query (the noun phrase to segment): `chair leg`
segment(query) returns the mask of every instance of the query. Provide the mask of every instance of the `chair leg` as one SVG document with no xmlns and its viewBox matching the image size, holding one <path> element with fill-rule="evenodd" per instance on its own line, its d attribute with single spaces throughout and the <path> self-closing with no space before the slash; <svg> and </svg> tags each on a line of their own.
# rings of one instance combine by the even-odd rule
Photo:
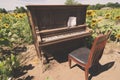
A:
<svg viewBox="0 0 120 80">
<path fill-rule="evenodd" d="M 71 67 L 71 60 L 68 55 L 68 61 L 70 69 Z"/>
<path fill-rule="evenodd" d="M 88 80 L 88 73 L 89 75 L 88 69 L 85 69 L 85 80 Z"/>
</svg>

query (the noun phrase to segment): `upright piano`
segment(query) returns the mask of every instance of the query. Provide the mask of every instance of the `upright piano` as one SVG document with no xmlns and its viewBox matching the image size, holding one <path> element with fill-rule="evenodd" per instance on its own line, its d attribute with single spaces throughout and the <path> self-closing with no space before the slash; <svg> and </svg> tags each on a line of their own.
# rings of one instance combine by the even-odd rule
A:
<svg viewBox="0 0 120 80">
<path fill-rule="evenodd" d="M 28 16 L 30 23 L 34 40 L 35 47 L 37 51 L 37 53 L 40 59 L 41 59 L 42 55 L 41 53 L 42 47 L 49 45 L 50 45 L 63 42 L 66 41 L 72 40 L 85 37 L 85 36 L 89 36 L 91 35 L 91 31 L 87 26 L 85 23 L 86 23 L 86 14 L 87 6 L 89 5 L 27 5 L 28 12 Z M 68 25 L 68 22 L 70 18 L 71 17 L 75 18 L 74 22 L 70 22 L 72 23 L 70 24 L 74 23 L 73 24 L 72 26 Z"/>
</svg>

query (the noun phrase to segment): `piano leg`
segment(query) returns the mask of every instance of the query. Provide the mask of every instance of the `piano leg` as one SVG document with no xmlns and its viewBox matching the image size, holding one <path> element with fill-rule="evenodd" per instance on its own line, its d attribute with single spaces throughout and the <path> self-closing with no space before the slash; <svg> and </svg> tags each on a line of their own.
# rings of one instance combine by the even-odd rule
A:
<svg viewBox="0 0 120 80">
<path fill-rule="evenodd" d="M 42 60 L 42 57 L 41 50 L 38 44 L 36 42 L 35 44 L 35 48 L 37 52 L 37 55 L 40 60 Z"/>
<path fill-rule="evenodd" d="M 35 44 L 35 48 L 37 52 L 37 55 L 40 60 L 41 64 L 41 67 L 42 73 L 45 72 L 46 69 L 44 67 L 44 63 L 43 63 L 45 59 L 43 55 L 44 54 L 40 46 L 36 43 Z"/>
<path fill-rule="evenodd" d="M 49 61 L 48 57 L 43 50 L 41 50 L 42 58 L 42 62 L 43 64 L 47 64 Z"/>
<path fill-rule="evenodd" d="M 49 67 L 48 68 L 49 64 L 46 64 L 50 62 L 49 61 L 47 54 L 45 54 L 45 53 L 41 48 L 41 56 L 42 54 L 41 59 L 41 66 L 42 70 L 41 68 L 43 74 Z"/>
<path fill-rule="evenodd" d="M 37 50 L 37 55 L 40 60 L 42 64 L 45 64 L 49 62 L 47 55 L 45 55 L 45 53 L 42 49 L 38 44 L 35 44 L 36 52 Z"/>
<path fill-rule="evenodd" d="M 48 60 L 49 56 L 48 58 L 47 54 L 43 54 L 44 58 L 43 64 L 45 64 L 49 63 L 49 58 Z"/>
</svg>

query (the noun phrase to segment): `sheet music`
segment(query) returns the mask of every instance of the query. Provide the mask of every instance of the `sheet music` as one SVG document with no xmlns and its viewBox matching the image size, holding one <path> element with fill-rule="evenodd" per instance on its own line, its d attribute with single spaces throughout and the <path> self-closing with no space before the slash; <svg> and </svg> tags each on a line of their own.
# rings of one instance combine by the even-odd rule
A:
<svg viewBox="0 0 120 80">
<path fill-rule="evenodd" d="M 72 17 L 74 16 L 70 17 L 69 17 L 68 21 L 67 26 L 70 27 L 76 26 L 76 17 Z"/>
</svg>

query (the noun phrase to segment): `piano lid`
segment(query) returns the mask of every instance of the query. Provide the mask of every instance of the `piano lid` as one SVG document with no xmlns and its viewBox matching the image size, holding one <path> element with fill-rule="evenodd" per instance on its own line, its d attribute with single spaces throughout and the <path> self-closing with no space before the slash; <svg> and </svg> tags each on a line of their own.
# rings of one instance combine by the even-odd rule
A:
<svg viewBox="0 0 120 80">
<path fill-rule="evenodd" d="M 55 28 L 66 27 L 67 25 L 67 24 L 69 17 L 73 16 L 76 17 L 76 25 L 81 25 L 85 23 L 86 23 L 86 14 L 87 6 L 89 5 L 28 5 L 26 6 L 31 15 L 32 19 L 33 24 L 34 22 L 34 26 L 32 27 L 36 27 L 37 26 L 39 30 L 53 29 Z"/>
</svg>

